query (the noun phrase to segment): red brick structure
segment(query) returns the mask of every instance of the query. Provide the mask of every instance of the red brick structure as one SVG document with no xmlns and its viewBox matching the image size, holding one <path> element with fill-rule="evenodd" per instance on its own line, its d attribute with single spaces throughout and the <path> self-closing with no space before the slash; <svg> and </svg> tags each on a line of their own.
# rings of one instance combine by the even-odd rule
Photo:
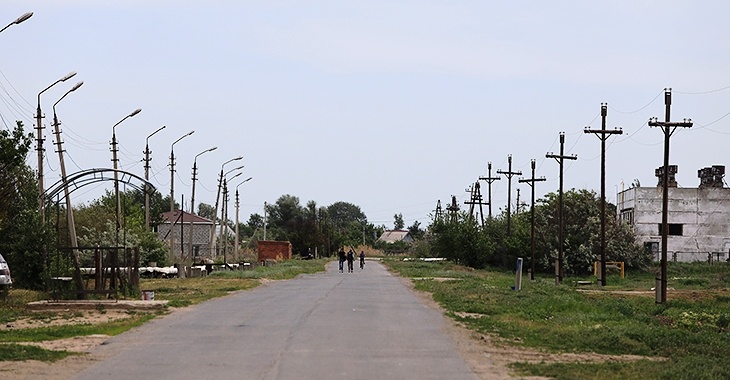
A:
<svg viewBox="0 0 730 380">
<path fill-rule="evenodd" d="M 258 241 L 257 247 L 258 253 L 258 262 L 269 260 L 274 260 L 279 261 L 291 259 L 292 255 L 292 244 L 287 241 Z"/>
</svg>

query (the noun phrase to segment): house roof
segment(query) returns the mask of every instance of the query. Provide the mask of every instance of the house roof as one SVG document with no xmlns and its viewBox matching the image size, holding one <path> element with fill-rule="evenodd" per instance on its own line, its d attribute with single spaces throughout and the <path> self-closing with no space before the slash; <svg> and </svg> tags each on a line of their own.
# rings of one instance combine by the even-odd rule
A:
<svg viewBox="0 0 730 380">
<path fill-rule="evenodd" d="M 181 210 L 177 210 L 173 212 L 164 212 L 162 215 L 163 223 L 169 223 L 172 221 L 176 223 L 181 223 L 213 224 L 212 221 L 194 214 L 189 213 Z M 182 218 L 180 215 L 182 212 Z"/>
<path fill-rule="evenodd" d="M 385 230 L 378 240 L 379 241 L 383 241 L 387 243 L 391 243 L 399 241 L 403 241 L 405 239 L 410 236 L 410 232 L 407 230 Z"/>
</svg>

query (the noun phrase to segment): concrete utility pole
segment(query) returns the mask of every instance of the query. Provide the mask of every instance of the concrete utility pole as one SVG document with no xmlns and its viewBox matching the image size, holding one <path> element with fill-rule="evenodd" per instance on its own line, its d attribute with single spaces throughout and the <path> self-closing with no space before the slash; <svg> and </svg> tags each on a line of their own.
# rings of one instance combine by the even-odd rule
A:
<svg viewBox="0 0 730 380">
<path fill-rule="evenodd" d="M 67 221 L 73 262 L 75 270 L 73 276 L 77 290 L 83 289 L 83 282 L 81 276 L 79 255 L 77 250 L 78 246 L 73 210 L 71 202 L 70 194 L 66 180 L 67 178 L 63 153 L 64 152 L 60 135 L 60 123 L 57 117 L 55 106 L 69 94 L 79 88 L 84 82 L 80 81 L 68 91 L 57 101 L 53 105 L 53 123 L 56 136 L 57 153 L 59 154 L 59 159 L 62 178 L 64 185 L 64 192 L 67 210 Z M 81 293 L 79 297 L 83 296 Z"/>
<path fill-rule="evenodd" d="M 195 214 L 195 187 L 197 171 L 197 158 L 201 155 L 213 151 L 217 149 L 217 147 L 212 147 L 197 154 L 194 158 L 194 164 L 192 170 L 192 190 L 190 212 L 191 216 L 193 215 Z M 189 225 L 188 256 L 189 254 L 192 259 L 193 255 L 193 222 L 192 217 L 191 218 Z"/>
<path fill-rule="evenodd" d="M 555 155 L 551 153 L 546 154 L 546 158 L 554 158 L 558 162 L 560 167 L 559 186 L 559 211 L 558 215 L 559 241 L 559 252 L 556 270 L 556 284 L 561 284 L 564 276 L 563 266 L 564 252 L 564 237 L 563 214 L 563 175 L 564 171 L 563 168 L 565 159 L 574 160 L 578 159 L 576 155 L 568 156 L 564 155 L 564 147 L 565 137 L 564 132 L 560 132 L 560 155 Z"/>
<path fill-rule="evenodd" d="M 227 240 L 228 230 L 226 227 L 224 230 L 224 222 L 227 228 L 228 218 L 228 208 L 229 194 L 227 186 L 228 178 L 226 178 L 227 174 L 232 171 L 237 170 L 244 166 L 228 171 L 224 177 L 224 181 L 223 188 L 224 186 L 223 198 L 224 202 L 222 208 L 222 212 L 220 232 L 220 236 L 223 240 L 224 264 L 227 268 L 227 252 L 228 244 Z M 230 181 L 244 173 L 240 172 L 231 177 Z"/>
<path fill-rule="evenodd" d="M 267 239 L 267 207 L 268 205 L 266 201 L 264 203 L 264 209 L 263 228 L 263 240 L 266 241 Z"/>
<path fill-rule="evenodd" d="M 532 174 L 530 179 L 519 179 L 518 182 L 521 183 L 527 183 L 531 188 L 531 267 L 530 280 L 534 281 L 535 265 L 535 198 L 535 188 L 534 183 L 537 182 L 546 181 L 545 177 L 535 178 L 535 162 L 534 158 L 531 162 L 531 166 Z"/>
<path fill-rule="evenodd" d="M 507 212 L 507 235 L 511 237 L 511 180 L 513 175 L 522 175 L 522 171 L 512 171 L 512 158 L 511 153 L 508 157 L 508 171 L 497 170 L 497 173 L 505 175 L 508 179 L 508 189 Z M 491 205 L 491 199 L 490 202 Z"/>
<path fill-rule="evenodd" d="M 152 136 L 167 127 L 163 126 L 154 132 L 147 136 L 146 140 L 145 157 L 145 188 L 145 226 L 148 231 L 150 227 L 150 211 L 149 188 L 147 184 L 149 181 L 149 174 L 151 158 L 150 156 L 151 152 L 149 148 L 149 140 Z"/>
<path fill-rule="evenodd" d="M 218 187 L 214 209 L 213 223 L 213 227 L 211 230 L 210 240 L 211 244 L 210 243 L 211 250 L 210 254 L 211 258 L 216 258 L 217 254 L 216 250 L 217 240 L 215 237 L 215 233 L 219 203 L 224 176 L 224 169 L 225 165 L 231 162 L 243 159 L 242 155 L 234 158 L 224 162 L 221 167 L 218 183 Z"/>
<path fill-rule="evenodd" d="M 601 276 L 600 280 L 601 286 L 606 286 L 606 224 L 605 205 L 606 201 L 605 190 L 605 153 L 606 147 L 605 145 L 607 138 L 614 134 L 623 134 L 622 129 L 606 130 L 607 103 L 602 103 L 601 106 L 602 128 L 599 130 L 593 130 L 588 127 L 585 128 L 584 133 L 592 133 L 599 137 L 601 141 L 601 202 L 600 206 L 601 218 Z"/>
<path fill-rule="evenodd" d="M 234 253 L 237 260 L 239 257 L 239 194 L 238 187 L 243 184 L 251 180 L 253 177 L 249 177 L 238 184 L 235 188 L 235 205 L 236 211 L 235 209 L 236 214 L 235 229 L 235 248 Z"/>
<path fill-rule="evenodd" d="M 43 146 L 44 142 L 42 130 L 43 130 L 42 119 L 43 117 L 40 104 L 41 94 L 57 84 L 65 81 L 76 75 L 76 71 L 73 71 L 68 74 L 47 87 L 38 94 L 37 101 L 36 124 L 37 138 L 38 168 L 38 209 L 41 220 L 41 225 L 45 225 L 45 202 L 44 195 L 45 191 L 44 180 L 44 166 L 43 164 L 44 150 Z"/>
<path fill-rule="evenodd" d="M 121 224 L 120 221 L 120 208 L 121 210 L 119 193 L 118 174 L 117 143 L 115 129 L 117 125 L 118 125 L 128 118 L 132 117 L 136 115 L 142 111 L 138 108 L 118 122 L 113 126 L 113 134 L 111 144 L 113 156 L 112 160 L 113 164 L 114 172 L 115 201 L 116 205 L 115 210 L 116 229 L 115 239 L 115 243 L 118 248 L 119 244 L 119 233 Z"/>
<path fill-rule="evenodd" d="M 174 167 L 175 163 L 174 154 L 174 145 L 186 137 L 192 135 L 195 131 L 193 130 L 182 136 L 176 140 L 171 144 L 170 165 L 170 174 L 171 178 L 170 189 L 170 227 L 169 231 L 170 239 L 170 260 L 174 262 L 174 235 L 172 231 L 175 223 L 175 213 L 174 190 L 174 175 L 175 171 Z M 182 241 L 183 236 L 181 231 L 180 241 Z M 182 255 L 182 245 L 181 247 L 181 257 Z M 181 219 L 181 224 L 182 222 L 182 216 Z M 181 206 L 183 205 L 181 202 Z"/>
<path fill-rule="evenodd" d="M 656 303 L 664 304 L 667 300 L 667 254 L 668 232 L 668 194 L 669 188 L 668 184 L 669 170 L 669 148 L 670 138 L 677 128 L 691 128 L 693 125 L 691 119 L 685 119 L 681 122 L 670 122 L 671 96 L 671 87 L 665 90 L 665 122 L 660 122 L 655 118 L 650 119 L 648 123 L 649 127 L 659 127 L 664 134 L 664 160 L 662 184 L 662 237 L 661 248 L 662 250 L 660 279 L 661 285 L 656 287 Z"/>
<path fill-rule="evenodd" d="M 488 176 L 486 177 L 479 177 L 479 180 L 483 180 L 487 182 L 488 184 L 488 203 L 489 219 L 493 218 L 492 217 L 492 184 L 493 182 L 501 179 L 500 177 L 492 177 L 491 173 L 492 167 L 492 163 L 488 161 Z"/>
</svg>

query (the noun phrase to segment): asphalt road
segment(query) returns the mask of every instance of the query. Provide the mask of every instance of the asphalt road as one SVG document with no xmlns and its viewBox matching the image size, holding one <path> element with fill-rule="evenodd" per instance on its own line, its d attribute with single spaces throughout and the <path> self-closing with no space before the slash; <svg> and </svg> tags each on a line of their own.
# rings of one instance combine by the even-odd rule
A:
<svg viewBox="0 0 730 380">
<path fill-rule="evenodd" d="M 448 322 L 439 312 L 424 305 L 398 278 L 393 276 L 379 263 L 368 261 L 364 270 L 356 269 L 354 273 L 339 273 L 336 263 L 331 263 L 325 272 L 272 283 L 201 304 L 175 313 L 113 338 L 99 349 L 100 356 L 106 358 L 78 374 L 78 379 L 270 379 L 474 379 L 478 378 L 457 352 L 454 340 L 443 331 Z"/>
</svg>

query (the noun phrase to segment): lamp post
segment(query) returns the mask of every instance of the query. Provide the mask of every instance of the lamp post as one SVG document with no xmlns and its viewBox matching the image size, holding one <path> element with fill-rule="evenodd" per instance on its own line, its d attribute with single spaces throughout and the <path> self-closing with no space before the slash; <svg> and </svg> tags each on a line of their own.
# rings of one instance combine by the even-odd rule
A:
<svg viewBox="0 0 730 380">
<path fill-rule="evenodd" d="M 223 239 L 224 264 L 227 268 L 227 230 L 222 227 L 225 222 L 227 225 L 228 218 L 228 203 L 229 197 L 227 185 L 228 180 L 227 175 L 233 171 L 243 168 L 241 165 L 240 167 L 233 169 L 226 173 L 226 176 L 224 176 L 224 181 L 223 185 L 224 191 L 223 197 L 224 203 L 222 209 L 222 218 L 220 231 L 220 235 Z M 234 179 L 242 174 L 241 171 L 230 178 L 230 180 Z"/>
<path fill-rule="evenodd" d="M 212 147 L 201 152 L 196 155 L 194 159 L 194 164 L 192 170 L 192 189 L 191 202 L 190 213 L 194 215 L 195 197 L 195 188 L 197 169 L 197 157 L 205 153 L 213 151 L 217 149 L 217 147 Z M 189 233 L 188 248 L 189 254 L 192 258 L 193 246 L 193 224 L 192 219 L 190 220 Z"/>
<path fill-rule="evenodd" d="M 174 199 L 174 163 L 175 165 L 174 156 L 174 145 L 184 138 L 193 134 L 195 131 L 193 130 L 182 136 L 176 140 L 171 144 L 170 167 L 171 182 L 170 185 L 170 209 L 171 215 L 169 235 L 170 235 L 170 257 L 171 261 L 174 256 L 173 252 L 174 242 L 172 230 L 174 226 L 174 218 L 173 220 L 175 208 Z"/>
<path fill-rule="evenodd" d="M 218 207 L 220 198 L 221 187 L 223 182 L 224 170 L 225 165 L 231 162 L 240 160 L 244 157 L 239 156 L 222 163 L 221 167 L 215 205 L 214 209 L 213 226 L 210 237 L 211 245 L 210 243 L 211 251 L 210 257 L 215 259 L 216 255 L 216 249 L 215 228 L 217 220 Z"/>
<path fill-rule="evenodd" d="M 67 210 L 67 221 L 69 232 L 69 238 L 72 251 L 72 257 L 75 270 L 74 275 L 75 284 L 77 289 L 83 289 L 83 284 L 80 271 L 80 266 L 79 257 L 77 249 L 77 240 L 72 206 L 68 186 L 66 183 L 66 171 L 63 156 L 63 152 L 59 126 L 60 122 L 58 120 L 55 108 L 57 104 L 69 94 L 83 85 L 83 81 L 80 81 L 63 95 L 60 99 L 53 104 L 53 122 L 56 138 L 57 151 L 59 155 L 60 166 L 62 178 L 64 185 L 64 192 Z"/>
<path fill-rule="evenodd" d="M 147 230 L 149 230 L 150 224 L 150 214 L 149 207 L 150 209 L 149 200 L 149 189 L 147 184 L 149 181 L 149 176 L 150 162 L 151 160 L 150 156 L 151 152 L 149 149 L 149 140 L 152 136 L 160 131 L 167 126 L 163 126 L 151 134 L 147 136 L 146 140 L 145 157 L 145 220 L 145 225 Z"/>
<path fill-rule="evenodd" d="M 13 25 L 22 23 L 28 19 L 33 16 L 33 12 L 27 12 L 22 15 L 1 29 L 0 28 L 0 32 L 1 32 Z"/>
<path fill-rule="evenodd" d="M 43 145 L 44 140 L 42 134 L 42 113 L 40 103 L 41 94 L 57 84 L 65 81 L 76 75 L 75 70 L 65 76 L 59 79 L 38 93 L 37 102 L 36 118 L 37 140 L 38 162 L 38 208 L 41 219 L 41 225 L 45 225 L 45 201 L 43 195 L 45 191 L 44 184 L 43 155 L 44 150 Z"/>
<path fill-rule="evenodd" d="M 116 203 L 115 214 L 116 226 L 115 243 L 118 247 L 119 240 L 120 220 L 120 200 L 119 193 L 118 174 L 117 143 L 115 130 L 116 126 L 123 122 L 125 120 L 136 115 L 142 111 L 138 108 L 115 124 L 114 123 L 113 130 L 113 134 L 111 144 L 113 156 L 112 160 L 113 164 L 114 172 L 114 179 L 115 195 Z"/>
<path fill-rule="evenodd" d="M 238 184 L 235 188 L 236 189 L 235 194 L 236 219 L 235 226 L 235 257 L 238 258 L 239 256 L 239 196 L 238 187 L 243 184 L 251 180 L 253 177 L 249 177 Z"/>
</svg>

